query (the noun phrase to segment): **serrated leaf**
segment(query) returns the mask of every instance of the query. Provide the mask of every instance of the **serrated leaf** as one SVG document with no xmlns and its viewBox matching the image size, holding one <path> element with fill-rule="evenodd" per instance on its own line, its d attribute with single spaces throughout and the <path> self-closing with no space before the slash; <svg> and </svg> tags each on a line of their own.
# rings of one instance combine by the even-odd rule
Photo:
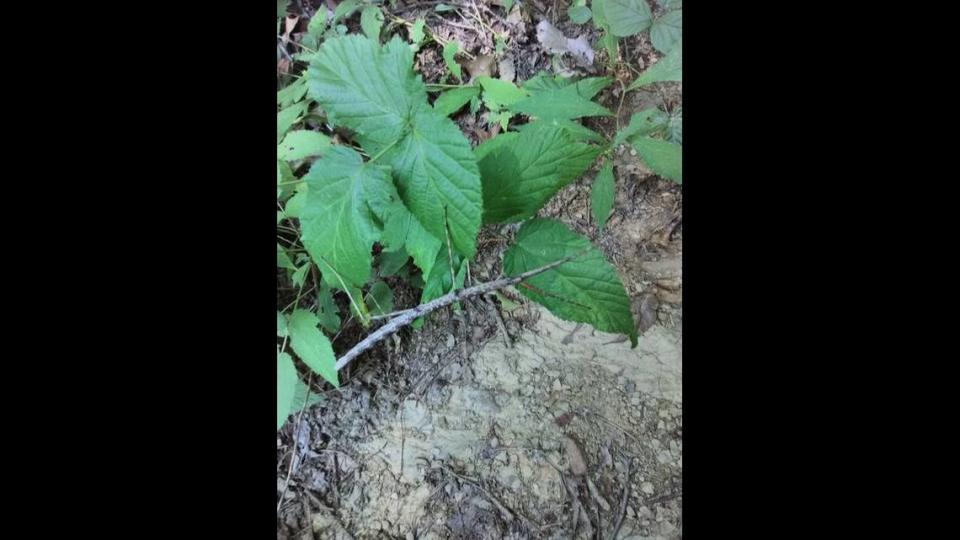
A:
<svg viewBox="0 0 960 540">
<path fill-rule="evenodd" d="M 499 223 L 516 222 L 531 217 L 558 191 L 581 174 L 589 167 L 600 151 L 599 147 L 575 142 L 564 129 L 547 125 L 540 125 L 536 131 L 527 131 L 532 136 L 523 136 L 512 139 L 510 144 L 504 144 L 484 151 L 484 156 L 479 162 L 483 186 L 485 223 Z"/>
<path fill-rule="evenodd" d="M 318 39 L 321 34 L 326 28 L 328 14 L 328 10 L 326 6 L 321 6 L 310 19 L 307 30 L 308 34 Z"/>
<path fill-rule="evenodd" d="M 601 3 L 605 21 L 609 26 L 611 34 L 618 37 L 627 37 L 635 35 L 645 30 L 650 26 L 652 17 L 649 5 L 643 0 L 594 0 L 594 10 Z"/>
<path fill-rule="evenodd" d="M 294 188 L 295 177 L 289 165 L 284 161 L 277 160 L 277 167 L 278 200 L 279 199 L 285 198 Z"/>
<path fill-rule="evenodd" d="M 334 301 L 331 288 L 325 283 L 321 283 L 320 288 L 317 294 L 317 305 L 318 303 L 317 317 L 321 326 L 329 333 L 335 333 L 340 329 L 341 321 L 339 314 L 339 309 Z"/>
<path fill-rule="evenodd" d="M 571 140 L 578 142 L 594 142 L 601 143 L 605 141 L 604 137 L 598 133 L 573 120 L 557 119 L 549 119 L 528 123 L 520 126 L 516 129 L 521 134 L 536 131 L 540 128 L 547 125 L 558 127 L 566 131 L 571 136 Z"/>
<path fill-rule="evenodd" d="M 425 22 L 423 18 L 418 18 L 414 23 L 410 33 L 411 44 L 418 45 L 424 40 L 425 35 L 424 28 Z"/>
<path fill-rule="evenodd" d="M 300 410 L 305 407 L 309 407 L 324 400 L 323 394 L 314 393 L 310 391 L 306 384 L 299 380 L 298 380 L 296 385 L 292 402 L 290 408 L 291 412 Z"/>
<path fill-rule="evenodd" d="M 578 80 L 563 77 L 559 75 L 551 76 L 546 73 L 542 72 L 524 83 L 523 88 L 532 96 L 538 96 L 553 90 L 560 90 L 571 86 L 575 86 L 575 90 L 569 90 L 571 93 L 575 91 L 578 96 L 588 100 L 592 99 L 602 90 L 611 84 L 615 80 L 611 77 L 589 77 Z"/>
<path fill-rule="evenodd" d="M 615 195 L 615 180 L 613 172 L 613 163 L 609 159 L 604 165 L 594 180 L 591 190 L 591 208 L 594 218 L 598 225 L 598 229 L 602 230 L 605 226 L 606 222 L 610 215 L 613 206 Z"/>
<path fill-rule="evenodd" d="M 476 79 L 483 89 L 483 100 L 489 110 L 496 110 L 500 108 L 509 106 L 527 97 L 527 93 L 510 82 L 486 76 L 481 76 Z"/>
<path fill-rule="evenodd" d="M 306 202 L 308 193 L 308 186 L 304 183 L 300 183 L 296 185 L 296 193 L 287 200 L 284 206 L 284 212 L 287 217 L 294 218 L 299 218 L 302 209 Z"/>
<path fill-rule="evenodd" d="M 575 233 L 557 220 L 535 219 L 526 223 L 517 234 L 515 242 L 504 255 L 504 272 L 508 275 L 516 275 L 584 251 L 584 254 L 558 267 L 528 279 L 516 287 L 523 295 L 543 305 L 556 316 L 564 320 L 587 323 L 602 331 L 627 334 L 635 348 L 637 341 L 637 335 L 631 311 L 629 298 L 614 268 L 586 238 Z"/>
<path fill-rule="evenodd" d="M 583 24 L 590 20 L 591 16 L 591 10 L 585 6 L 572 6 L 568 9 L 567 14 L 571 21 L 577 24 Z"/>
<path fill-rule="evenodd" d="M 277 247 L 277 267 L 293 270 L 297 270 L 293 263 L 290 259 L 286 252 L 278 242 Z"/>
<path fill-rule="evenodd" d="M 458 111 L 473 98 L 480 94 L 480 87 L 470 86 L 468 87 L 456 88 L 444 92 L 438 96 L 433 105 L 434 110 L 443 115 L 448 116 Z"/>
<path fill-rule="evenodd" d="M 308 130 L 295 130 L 286 134 L 282 142 L 278 145 L 277 149 L 278 159 L 292 161 L 303 159 L 309 157 L 322 155 L 330 146 L 330 138 L 320 132 Z"/>
<path fill-rule="evenodd" d="M 646 137 L 637 137 L 631 142 L 640 156 L 650 169 L 660 176 L 682 183 L 682 150 L 680 145 L 663 140 Z"/>
<path fill-rule="evenodd" d="M 278 112 L 277 117 L 277 145 L 281 142 L 283 135 L 300 119 L 307 109 L 307 102 L 298 102 Z"/>
<path fill-rule="evenodd" d="M 396 204 L 387 209 L 382 218 L 385 224 L 383 233 L 382 242 L 387 249 L 394 250 L 401 249 L 412 256 L 416 265 L 422 270 L 425 275 L 429 275 L 438 251 L 443 243 L 437 238 L 428 232 L 410 212 L 402 202 L 398 200 Z"/>
<path fill-rule="evenodd" d="M 306 203 L 300 213 L 302 243 L 322 271 L 325 282 L 342 290 L 347 285 L 363 286 L 370 278 L 372 259 L 371 251 L 373 243 L 379 239 L 379 228 L 370 209 L 371 202 L 388 205 L 393 187 L 388 170 L 375 164 L 365 164 L 358 152 L 343 146 L 333 146 L 325 157 L 314 162 L 304 179 L 309 187 Z"/>
<path fill-rule="evenodd" d="M 372 155 L 393 143 L 409 130 L 409 125 L 418 110 L 426 107 L 426 89 L 420 77 L 414 75 L 412 68 L 413 52 L 396 37 L 383 47 L 364 36 L 350 35 L 327 40 L 312 61 L 308 70 L 309 95 L 319 103 L 327 113 L 330 121 L 353 130 L 364 149 Z"/>
<path fill-rule="evenodd" d="M 447 67 L 453 75 L 457 77 L 458 80 L 462 80 L 462 73 L 461 66 L 455 61 L 455 56 L 460 50 L 460 44 L 456 41 L 452 40 L 443 45 L 442 56 Z"/>
<path fill-rule="evenodd" d="M 577 85 L 571 85 L 558 89 L 549 89 L 530 96 L 513 104 L 508 108 L 513 112 L 518 112 L 542 119 L 565 119 L 570 120 L 583 117 L 594 116 L 608 116 L 613 115 L 610 111 L 580 94 Z"/>
<path fill-rule="evenodd" d="M 520 138 L 520 132 L 505 132 L 483 142 L 474 149 L 474 153 L 477 159 L 478 163 L 485 158 L 495 150 L 502 147 L 512 145 Z"/>
<path fill-rule="evenodd" d="M 368 38 L 379 42 L 380 34 L 384 19 L 383 14 L 379 8 L 375 6 L 366 6 L 361 13 L 361 26 L 364 33 Z"/>
<path fill-rule="evenodd" d="M 395 170 L 399 195 L 408 209 L 427 232 L 446 243 L 447 228 L 454 250 L 467 257 L 472 257 L 476 249 L 476 237 L 481 223 L 482 199 L 479 170 L 469 143 L 455 123 L 428 107 L 418 112 L 411 123 L 411 130 L 402 140 L 383 155 L 383 161 Z M 407 250 L 416 257 L 415 251 Z"/>
<path fill-rule="evenodd" d="M 617 133 L 613 144 L 616 146 L 636 136 L 643 136 L 656 133 L 666 127 L 669 120 L 666 114 L 655 108 L 650 108 L 633 114 L 628 125 L 622 129 Z"/>
<path fill-rule="evenodd" d="M 667 54 L 651 67 L 647 69 L 632 83 L 627 88 L 628 91 L 649 84 L 658 82 L 677 81 L 682 81 L 682 43 L 678 43 Z"/>
<path fill-rule="evenodd" d="M 370 311 L 372 315 L 385 315 L 393 311 L 394 304 L 393 301 L 393 292 L 387 284 L 383 281 L 376 281 L 370 288 L 366 297 L 366 302 L 370 307 Z"/>
<path fill-rule="evenodd" d="M 654 21 L 650 31 L 650 39 L 653 46 L 662 53 L 668 53 L 676 44 L 682 40 L 682 10 L 670 11 Z"/>
<path fill-rule="evenodd" d="M 278 351 L 277 356 L 277 430 L 279 430 L 285 423 L 291 411 L 296 385 L 298 381 L 297 372 L 292 360 L 287 353 Z"/>
<path fill-rule="evenodd" d="M 287 337 L 288 335 L 287 321 L 283 314 L 278 310 L 277 313 L 277 336 L 282 338 L 283 337 Z"/>
<path fill-rule="evenodd" d="M 382 277 L 387 277 L 395 275 L 407 262 L 410 258 L 410 256 L 403 247 L 393 251 L 382 251 L 379 257 L 379 262 L 378 275 Z"/>
<path fill-rule="evenodd" d="M 319 320 L 313 313 L 297 308 L 291 315 L 288 325 L 290 336 L 290 344 L 293 350 L 304 363 L 313 371 L 338 388 L 339 382 L 336 367 L 336 359 L 329 339 L 318 330 Z"/>
<path fill-rule="evenodd" d="M 344 0 L 337 5 L 334 11 L 332 22 L 336 23 L 342 19 L 349 18 L 356 10 L 360 8 L 362 4 L 359 0 Z"/>
</svg>

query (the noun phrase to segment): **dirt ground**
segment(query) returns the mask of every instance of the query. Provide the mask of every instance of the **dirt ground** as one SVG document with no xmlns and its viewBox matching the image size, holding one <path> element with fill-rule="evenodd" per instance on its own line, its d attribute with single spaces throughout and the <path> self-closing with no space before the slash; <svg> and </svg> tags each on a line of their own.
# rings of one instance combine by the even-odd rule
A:
<svg viewBox="0 0 960 540">
<path fill-rule="evenodd" d="M 591 327 L 562 321 L 509 289 L 496 299 L 466 302 L 459 314 L 451 309 L 435 313 L 420 330 L 405 329 L 359 359 L 341 375 L 341 390 L 324 389 L 322 402 L 306 409 L 299 423 L 296 415 L 277 434 L 278 538 L 302 539 L 393 538 L 680 538 L 682 534 L 682 197 L 679 185 L 653 175 L 625 144 L 615 151 L 616 195 L 614 210 L 605 230 L 599 233 L 590 213 L 590 189 L 596 168 L 558 193 L 539 215 L 559 219 L 591 239 L 613 263 L 633 301 L 634 315 L 642 334 L 635 350 L 624 337 L 595 331 Z M 544 15 L 569 35 L 577 35 L 565 15 L 567 3 L 529 1 L 529 20 L 509 26 L 511 49 L 519 82 L 552 64 L 537 42 L 534 25 Z M 607 88 L 598 99 L 618 116 L 585 123 L 609 137 L 635 112 L 650 106 L 673 108 L 682 102 L 679 83 L 631 93 L 621 101 L 618 84 Z M 434 13 L 432 1 L 415 8 L 398 1 L 395 8 L 384 8 L 409 20 L 428 15 L 427 22 L 463 41 L 466 50 L 480 56 L 494 50 L 480 33 L 441 23 L 442 18 L 471 27 L 457 12 Z M 472 281 L 480 282 L 499 277 L 501 256 L 516 227 L 486 227 L 480 232 L 480 257 L 470 268 Z M 641 70 L 655 55 L 645 33 L 622 41 L 621 56 L 631 70 Z M 420 68 L 429 82 L 437 82 L 442 62 L 435 47 L 419 53 Z M 392 281 L 398 310 L 416 304 L 415 293 Z M 498 30 L 506 19 L 503 8 L 486 2 L 487 23 Z M 361 330 L 354 328 L 333 340 L 338 355 L 355 343 Z M 603 71 L 605 58 L 598 54 L 595 68 Z M 455 121 L 471 124 L 467 110 Z"/>
</svg>

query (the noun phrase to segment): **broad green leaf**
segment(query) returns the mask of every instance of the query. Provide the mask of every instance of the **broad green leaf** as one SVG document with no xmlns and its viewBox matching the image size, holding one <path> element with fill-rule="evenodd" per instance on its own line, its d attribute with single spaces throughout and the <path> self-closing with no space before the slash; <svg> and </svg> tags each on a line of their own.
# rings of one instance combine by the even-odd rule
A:
<svg viewBox="0 0 960 540">
<path fill-rule="evenodd" d="M 301 100 L 307 91 L 307 87 L 305 78 L 299 78 L 294 82 L 277 92 L 277 104 L 282 108 L 288 107 L 294 103 Z"/>
<path fill-rule="evenodd" d="M 278 159 L 292 161 L 303 159 L 312 156 L 322 155 L 330 146 L 330 139 L 325 135 L 317 131 L 305 130 L 295 130 L 286 134 L 283 140 L 277 149 Z"/>
<path fill-rule="evenodd" d="M 287 353 L 278 351 L 277 356 L 277 430 L 279 430 L 285 423 L 291 411 L 296 385 L 298 381 L 297 372 L 292 360 Z"/>
<path fill-rule="evenodd" d="M 336 360 L 330 341 L 318 328 L 319 321 L 313 313 L 298 308 L 291 315 L 288 325 L 290 336 L 290 345 L 302 361 L 316 373 L 335 386 L 339 387 L 338 373 L 335 366 Z"/>
<path fill-rule="evenodd" d="M 434 110 L 443 115 L 448 116 L 458 111 L 473 98 L 479 95 L 481 88 L 474 86 L 457 88 L 446 91 L 439 95 L 433 105 Z"/>
<path fill-rule="evenodd" d="M 402 247 L 394 251 L 382 251 L 379 257 L 379 262 L 378 275 L 382 277 L 387 277 L 395 275 L 407 262 L 411 257 L 403 247 Z"/>
<path fill-rule="evenodd" d="M 575 91 L 577 95 L 588 100 L 592 99 L 597 94 L 612 83 L 614 79 L 610 77 L 590 77 L 578 80 L 574 80 L 570 78 L 565 78 L 559 75 L 551 76 L 547 73 L 541 72 L 536 76 L 525 82 L 523 85 L 524 90 L 528 91 L 531 96 L 536 96 L 541 95 L 552 90 L 560 90 L 571 86 L 575 86 Z M 574 89 L 567 92 L 574 92 Z"/>
<path fill-rule="evenodd" d="M 669 120 L 666 114 L 660 110 L 655 108 L 650 108 L 633 114 L 628 125 L 622 129 L 617 133 L 613 144 L 616 146 L 637 136 L 644 136 L 658 132 L 666 127 Z"/>
<path fill-rule="evenodd" d="M 520 132 L 505 132 L 483 142 L 473 150 L 478 162 L 484 159 L 495 150 L 502 147 L 516 144 L 520 137 Z M 535 122 L 527 125 L 539 124 L 539 122 Z"/>
<path fill-rule="evenodd" d="M 604 165 L 594 180 L 591 190 L 591 210 L 600 230 L 604 228 L 613 206 L 615 195 L 615 180 L 613 172 L 613 163 L 609 159 Z"/>
<path fill-rule="evenodd" d="M 292 270 L 296 270 L 296 268 L 284 249 L 283 249 L 278 242 L 277 247 L 277 265 L 278 267 Z"/>
<path fill-rule="evenodd" d="M 332 286 L 343 289 L 348 285 L 362 286 L 370 279 L 372 259 L 371 251 L 373 243 L 380 239 L 379 227 L 370 208 L 371 201 L 385 205 L 390 198 L 393 187 L 388 170 L 378 165 L 364 163 L 360 155 L 353 150 L 343 146 L 332 146 L 326 156 L 315 162 L 304 177 L 309 187 L 306 203 L 300 213 L 302 243 L 323 273 L 324 281 Z"/>
<path fill-rule="evenodd" d="M 403 202 L 426 231 L 446 244 L 447 228 L 454 249 L 466 257 L 472 257 L 476 248 L 476 237 L 481 223 L 482 199 L 479 170 L 469 142 L 454 122 L 429 108 L 417 112 L 411 123 L 411 130 L 402 140 L 383 155 L 383 161 L 392 167 L 396 175 L 397 189 Z M 416 258 L 417 254 L 408 247 L 408 251 Z"/>
<path fill-rule="evenodd" d="M 479 161 L 483 185 L 484 203 L 484 223 L 516 222 L 531 217 L 558 191 L 581 174 L 589 167 L 600 151 L 599 147 L 573 141 L 569 133 L 558 127 L 543 125 L 535 131 L 526 131 L 532 136 L 521 136 L 514 138 L 510 144 L 502 144 L 488 151 L 484 149 L 484 157 Z"/>
<path fill-rule="evenodd" d="M 658 4 L 665 10 L 680 9 L 682 8 L 682 0 L 657 0 Z"/>
<path fill-rule="evenodd" d="M 458 80 L 462 80 L 462 73 L 461 66 L 455 61 L 455 56 L 460 50 L 459 42 L 451 40 L 446 43 L 443 47 L 442 56 L 447 67 L 453 75 L 457 77 Z"/>
<path fill-rule="evenodd" d="M 646 0 L 594 0 L 594 10 L 597 11 L 597 5 L 601 5 L 605 20 L 609 27 L 612 34 L 617 37 L 627 37 L 635 35 L 647 29 L 651 23 L 651 12 Z"/>
<path fill-rule="evenodd" d="M 361 26 L 364 33 L 369 38 L 375 41 L 379 42 L 380 34 L 384 19 L 383 14 L 379 8 L 375 6 L 366 6 L 361 13 Z"/>
<path fill-rule="evenodd" d="M 358 0 L 344 0 L 337 5 L 334 11 L 332 22 L 335 23 L 343 19 L 349 18 L 354 12 L 362 6 L 361 2 Z"/>
<path fill-rule="evenodd" d="M 637 334 L 631 311 L 629 298 L 614 268 L 586 238 L 575 233 L 557 220 L 535 219 L 525 223 L 517 234 L 515 242 L 504 254 L 504 272 L 508 275 L 516 275 L 585 251 L 582 255 L 558 267 L 528 279 L 516 287 L 522 294 L 543 305 L 556 316 L 564 320 L 587 323 L 602 331 L 629 335 L 634 348 L 637 343 Z"/>
<path fill-rule="evenodd" d="M 402 250 L 411 255 L 416 265 L 428 276 L 435 260 L 437 251 L 441 248 L 442 242 L 436 237 L 429 233 L 409 211 L 402 201 L 398 201 L 384 212 L 381 219 L 385 223 L 382 240 L 384 247 L 390 250 Z"/>
<path fill-rule="evenodd" d="M 478 170 L 469 143 L 456 125 L 427 105 L 425 87 L 421 79 L 412 72 L 413 54 L 409 47 L 396 37 L 382 47 L 367 38 L 348 36 L 327 41 L 311 64 L 308 76 L 311 95 L 335 121 L 357 132 L 357 138 L 368 155 L 377 156 L 394 170 L 400 197 L 426 231 L 445 242 L 448 227 L 454 248 L 466 256 L 472 256 L 475 250 L 475 240 L 480 224 L 482 198 Z"/>
<path fill-rule="evenodd" d="M 527 97 L 527 92 L 519 88 L 511 82 L 493 78 L 486 76 L 481 76 L 476 79 L 479 84 L 483 87 L 483 101 L 490 110 L 496 110 L 502 107 L 509 106 Z"/>
<path fill-rule="evenodd" d="M 411 43 L 415 45 L 419 45 L 423 41 L 425 36 L 424 28 L 425 22 L 423 18 L 418 18 L 414 23 L 412 28 L 410 32 L 410 37 Z"/>
<path fill-rule="evenodd" d="M 393 311 L 394 304 L 393 301 L 393 292 L 387 284 L 383 281 L 376 281 L 370 288 L 366 297 L 366 303 L 371 307 L 370 311 L 372 315 L 385 315 Z"/>
<path fill-rule="evenodd" d="M 605 141 L 603 136 L 575 121 L 563 119 L 550 119 L 546 120 L 541 120 L 519 126 L 516 130 L 520 133 L 528 133 L 532 131 L 536 131 L 543 126 L 553 126 L 561 128 L 571 135 L 572 140 L 576 142 L 594 142 L 601 143 Z"/>
<path fill-rule="evenodd" d="M 590 116 L 611 116 L 610 111 L 580 94 L 578 85 L 572 84 L 563 88 L 557 89 L 548 89 L 518 101 L 509 107 L 510 111 L 522 113 L 545 120 L 550 119 L 573 119 Z"/>
<path fill-rule="evenodd" d="M 678 81 L 682 81 L 682 43 L 677 43 L 667 54 L 651 67 L 647 69 L 632 83 L 627 88 L 628 91 L 649 84 L 657 82 Z"/>
<path fill-rule="evenodd" d="M 326 6 L 321 5 L 320 7 L 310 19 L 307 30 L 308 34 L 316 38 L 318 38 L 326 28 L 328 13 Z"/>
<path fill-rule="evenodd" d="M 435 261 L 429 274 L 425 274 L 425 281 L 421 295 L 421 304 L 431 301 L 442 296 L 451 291 L 454 283 L 453 278 L 457 268 L 461 265 L 462 260 L 455 252 L 453 255 L 454 259 L 452 267 L 447 249 L 443 247 L 435 254 Z"/>
<path fill-rule="evenodd" d="M 682 107 L 678 107 L 671 115 L 669 121 L 667 131 L 667 140 L 682 145 Z"/>
<path fill-rule="evenodd" d="M 300 218 L 300 213 L 305 205 L 308 193 L 308 185 L 304 182 L 302 182 L 296 185 L 296 193 L 286 201 L 284 208 L 284 212 L 287 217 L 294 218 Z"/>
<path fill-rule="evenodd" d="M 321 283 L 320 288 L 317 294 L 317 302 L 318 306 L 317 315 L 320 325 L 330 333 L 335 333 L 340 329 L 341 321 L 339 314 L 339 309 L 333 299 L 331 288 L 325 283 Z"/>
<path fill-rule="evenodd" d="M 301 101 L 282 110 L 277 114 L 277 144 L 279 144 L 283 136 L 302 116 L 307 109 L 307 103 Z"/>
<path fill-rule="evenodd" d="M 591 16 L 591 10 L 585 6 L 572 6 L 568 9 L 567 13 L 571 21 L 577 24 L 583 24 L 590 20 Z"/>
<path fill-rule="evenodd" d="M 277 160 L 277 167 L 278 200 L 279 199 L 285 198 L 295 187 L 293 183 L 296 179 L 289 165 L 284 161 Z"/>
<path fill-rule="evenodd" d="M 637 137 L 631 142 L 640 156 L 650 169 L 660 176 L 682 183 L 682 150 L 680 145 L 663 140 L 646 137 Z"/>
<path fill-rule="evenodd" d="M 426 89 L 421 79 L 412 72 L 413 52 L 396 37 L 383 47 L 364 36 L 351 35 L 326 41 L 312 61 L 308 70 L 309 95 L 319 103 L 327 113 L 330 121 L 337 125 L 342 125 L 356 132 L 357 138 L 366 151 L 373 155 L 396 141 L 409 130 L 409 124 L 418 110 L 426 107 Z"/>
<path fill-rule="evenodd" d="M 282 338 L 288 336 L 288 332 L 287 323 L 286 319 L 278 309 L 277 314 L 277 336 Z"/>
<path fill-rule="evenodd" d="M 650 31 L 650 39 L 653 46 L 662 53 L 668 53 L 682 38 L 682 10 L 668 12 L 654 21 Z"/>
</svg>

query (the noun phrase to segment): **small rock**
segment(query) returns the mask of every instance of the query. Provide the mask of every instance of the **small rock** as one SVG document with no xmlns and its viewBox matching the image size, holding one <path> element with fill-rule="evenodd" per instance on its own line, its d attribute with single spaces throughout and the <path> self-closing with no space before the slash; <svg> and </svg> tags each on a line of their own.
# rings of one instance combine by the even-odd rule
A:
<svg viewBox="0 0 960 540">
<path fill-rule="evenodd" d="M 644 493 L 648 495 L 652 495 L 655 492 L 653 484 L 650 482 L 643 482 L 640 487 L 640 490 Z"/>
<path fill-rule="evenodd" d="M 562 385 L 559 379 L 555 379 L 553 382 L 552 386 L 552 390 L 555 391 L 561 391 L 562 389 Z"/>
<path fill-rule="evenodd" d="M 452 348 L 455 344 L 455 339 L 453 335 L 454 334 L 448 334 L 446 340 L 446 344 L 447 348 Z"/>
</svg>

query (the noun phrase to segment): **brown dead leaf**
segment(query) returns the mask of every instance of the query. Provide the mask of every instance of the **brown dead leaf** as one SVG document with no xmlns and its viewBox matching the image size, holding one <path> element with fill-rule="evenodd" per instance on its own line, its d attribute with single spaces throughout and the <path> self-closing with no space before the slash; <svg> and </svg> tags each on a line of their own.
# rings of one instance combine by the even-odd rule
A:
<svg viewBox="0 0 960 540">
<path fill-rule="evenodd" d="M 288 16 L 285 20 L 285 30 L 282 36 L 282 42 L 285 44 L 290 41 L 290 36 L 291 32 L 295 29 L 299 20 L 299 16 Z"/>
<path fill-rule="evenodd" d="M 481 55 L 469 61 L 462 64 L 470 76 L 470 82 L 481 76 L 493 76 L 494 59 L 494 55 Z"/>
<path fill-rule="evenodd" d="M 656 294 L 648 293 L 642 299 L 640 305 L 638 331 L 642 335 L 657 322 L 657 314 L 659 307 L 659 300 Z"/>
<path fill-rule="evenodd" d="M 568 436 L 564 436 L 564 446 L 569 465 L 570 472 L 575 476 L 583 476 L 587 471 L 587 464 L 582 452 L 577 442 L 572 438 Z"/>
</svg>

